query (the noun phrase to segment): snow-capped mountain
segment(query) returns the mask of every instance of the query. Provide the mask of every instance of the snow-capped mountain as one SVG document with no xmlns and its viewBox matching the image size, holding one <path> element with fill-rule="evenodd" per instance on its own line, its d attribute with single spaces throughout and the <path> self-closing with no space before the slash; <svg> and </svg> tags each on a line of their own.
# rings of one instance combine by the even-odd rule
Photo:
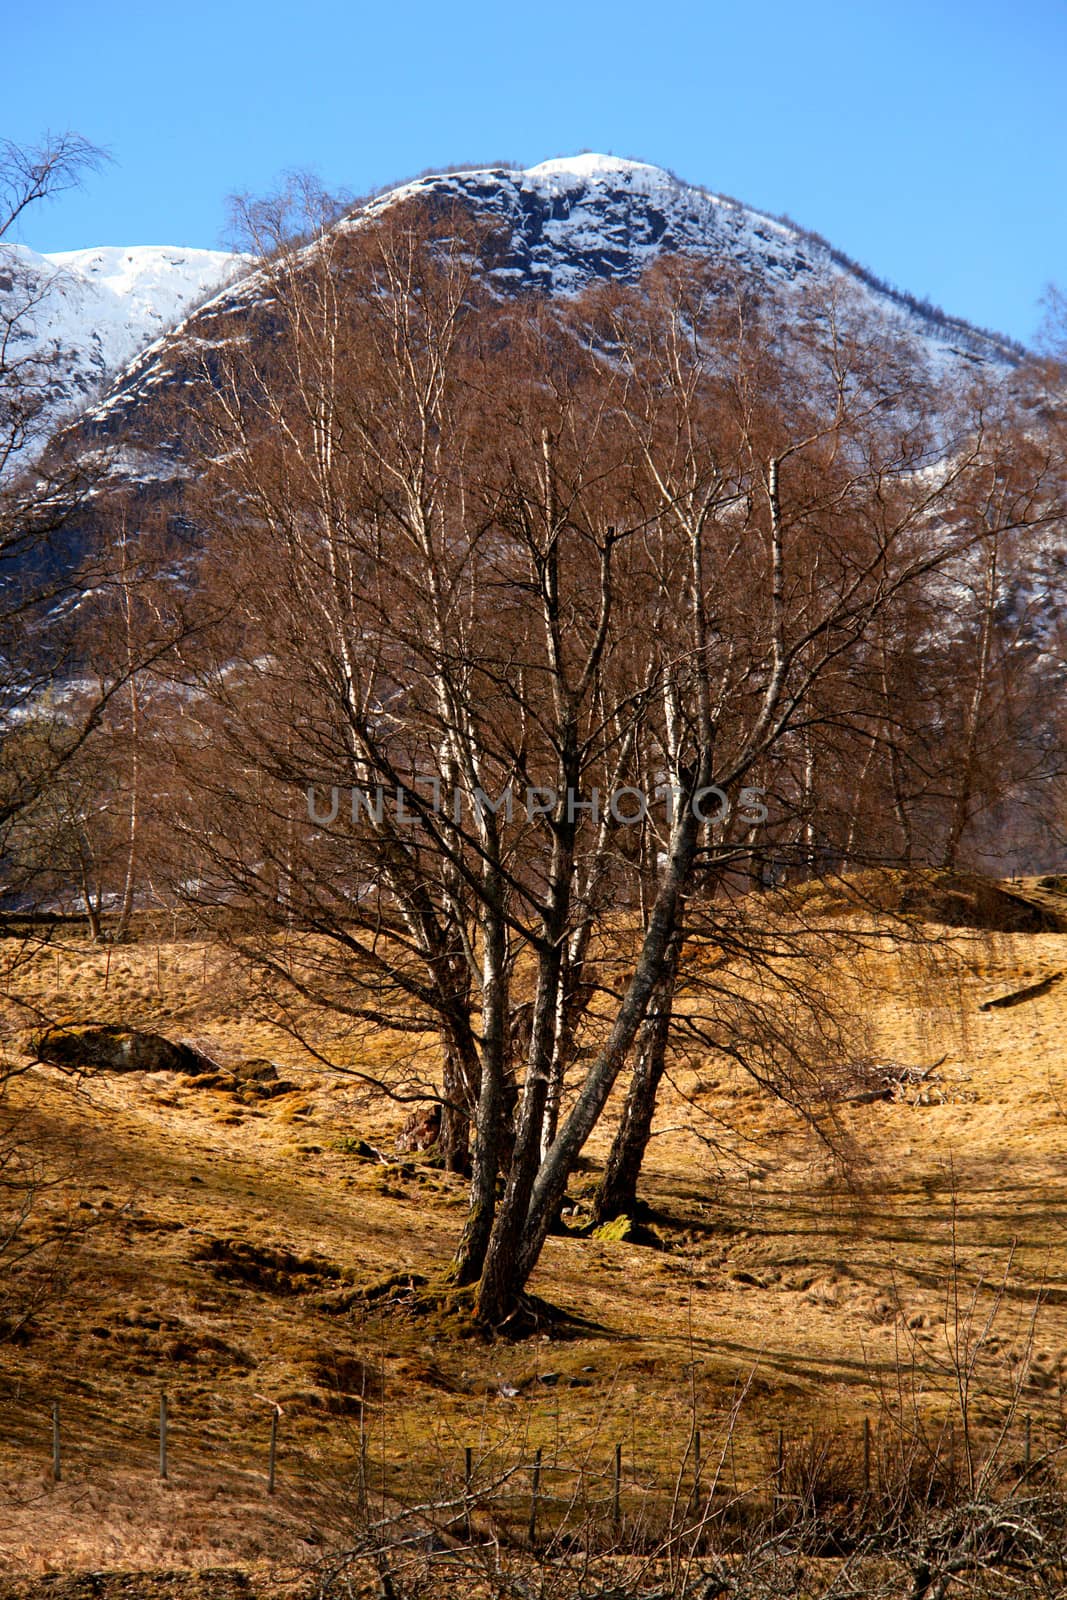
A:
<svg viewBox="0 0 1067 1600">
<path fill-rule="evenodd" d="M 511 232 L 511 253 L 494 274 L 498 281 L 558 294 L 576 294 L 596 277 L 633 282 L 658 255 L 694 251 L 749 273 L 771 288 L 786 288 L 814 278 L 847 277 L 868 294 L 884 315 L 920 336 L 940 362 L 958 360 L 1015 364 L 1021 353 L 1010 341 L 977 329 L 891 288 L 813 233 L 682 181 L 663 169 L 636 161 L 590 153 L 547 161 L 522 171 L 495 168 L 424 177 L 381 196 L 365 208 L 371 213 L 418 195 L 430 201 L 451 197 L 464 202 L 480 215 L 496 219 Z"/>
<path fill-rule="evenodd" d="M 50 399 L 49 421 L 54 425 L 101 395 L 128 363 L 219 287 L 247 269 L 245 257 L 217 251 L 160 246 L 106 247 L 40 255 L 23 245 L 0 243 L 0 316 L 17 314 L 16 343 L 10 354 L 16 359 L 36 353 L 55 357 L 48 374 Z"/>
<path fill-rule="evenodd" d="M 631 283 L 659 256 L 683 252 L 700 255 L 734 271 L 761 295 L 777 297 L 786 316 L 790 293 L 809 284 L 845 283 L 865 303 L 875 324 L 910 336 L 939 374 L 964 379 L 977 368 L 1009 373 L 1027 354 L 1009 340 L 973 327 L 885 284 L 816 235 L 677 178 L 655 165 L 586 153 L 519 170 L 495 167 L 424 176 L 353 207 L 335 226 L 352 230 L 400 203 L 433 208 L 459 203 L 494 228 L 504 243 L 489 274 L 501 294 L 575 295 L 596 278 Z M 50 417 L 56 424 L 82 409 L 86 429 L 116 445 L 115 468 L 128 479 L 157 480 L 181 474 L 180 449 L 160 455 L 155 401 L 183 383 L 191 349 L 202 352 L 239 334 L 245 312 L 268 297 L 266 284 L 247 257 L 206 250 L 153 247 L 88 249 L 42 257 L 20 246 L 0 245 L 0 317 L 6 298 L 31 286 L 39 300 L 29 321 L 34 332 L 24 348 L 61 349 Z"/>
<path fill-rule="evenodd" d="M 501 294 L 534 290 L 553 295 L 574 295 L 598 277 L 633 283 L 659 255 L 695 252 L 733 269 L 765 293 L 788 297 L 791 290 L 813 283 L 847 282 L 868 303 L 873 319 L 912 337 L 941 374 L 963 374 L 981 367 L 1010 371 L 1026 353 L 1007 339 L 977 329 L 889 287 L 814 234 L 682 181 L 657 166 L 602 155 L 584 154 L 518 170 L 497 167 L 425 176 L 356 206 L 336 226 L 355 229 L 392 206 L 412 202 L 432 208 L 458 202 L 502 232 L 507 242 L 490 275 Z M 210 298 L 169 335 L 157 341 L 121 374 L 92 416 L 95 429 L 132 446 L 136 474 L 156 472 L 142 452 L 151 428 L 152 399 L 180 379 L 184 350 L 208 348 L 234 335 L 248 306 L 265 299 L 265 283 L 254 270 Z"/>
</svg>

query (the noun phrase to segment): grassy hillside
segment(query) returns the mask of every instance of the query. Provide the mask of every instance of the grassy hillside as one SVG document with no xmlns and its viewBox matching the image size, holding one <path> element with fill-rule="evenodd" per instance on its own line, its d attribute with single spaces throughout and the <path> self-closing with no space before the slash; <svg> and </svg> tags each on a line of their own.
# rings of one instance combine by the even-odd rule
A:
<svg viewBox="0 0 1067 1600">
<path fill-rule="evenodd" d="M 609 1503 L 615 1446 L 622 1445 L 622 1516 L 632 1518 L 669 1497 L 681 1464 L 692 1473 L 694 1426 L 724 1485 L 761 1490 L 802 1451 L 857 1450 L 865 1417 L 880 1440 L 901 1408 L 947 1418 L 956 1404 L 961 1352 L 977 1346 L 975 1426 L 990 1428 L 1016 1403 L 1035 1440 L 1061 1438 L 1067 1373 L 1067 981 L 1009 1007 L 981 1005 L 1067 969 L 1067 934 L 944 930 L 936 969 L 901 948 L 889 922 L 865 956 L 844 952 L 835 980 L 867 1016 L 874 1060 L 916 1069 L 894 1099 L 844 1105 L 838 1117 L 845 1172 L 803 1125 L 722 1059 L 678 1055 L 645 1170 L 642 1244 L 572 1235 L 551 1238 L 531 1288 L 573 1321 L 515 1343 L 482 1343 L 446 1316 L 416 1316 L 402 1288 L 446 1263 L 465 1211 L 463 1182 L 393 1149 L 403 1112 L 322 1067 L 261 1016 L 226 953 L 194 941 L 145 941 L 107 953 L 68 933 L 28 952 L 9 939 L 4 1022 L 10 1059 L 25 1069 L 9 1082 L 5 1103 L 46 1156 L 51 1179 L 29 1225 L 39 1239 L 75 1227 L 61 1277 L 17 1340 L 0 1346 L 0 1572 L 15 1575 L 106 1567 L 284 1566 L 314 1557 L 312 1538 L 344 1523 L 344 1481 L 397 1502 L 461 1483 L 468 1446 L 477 1487 L 542 1450 L 547 1496 L 566 1494 L 585 1464 L 587 1494 Z M 122 1022 L 197 1042 L 224 1063 L 266 1057 L 289 1086 L 270 1096 L 156 1073 L 70 1075 L 32 1062 L 31 1031 L 52 1018 Z M 504 1538 L 525 1528 L 529 1494 L 525 1472 L 485 1501 Z M 271 1404 L 281 1404 L 277 1494 L 264 1492 Z M 597 1139 L 572 1193 L 575 1226 L 606 1144 Z M 169 1480 L 158 1480 L 159 1392 L 170 1406 Z M 51 1482 L 51 1412 L 60 1401 L 63 1481 Z"/>
</svg>

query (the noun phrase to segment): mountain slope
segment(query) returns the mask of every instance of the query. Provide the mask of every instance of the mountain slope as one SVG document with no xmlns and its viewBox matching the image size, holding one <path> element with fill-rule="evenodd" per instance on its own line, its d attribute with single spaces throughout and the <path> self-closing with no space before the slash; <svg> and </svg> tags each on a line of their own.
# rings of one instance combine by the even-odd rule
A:
<svg viewBox="0 0 1067 1600">
<path fill-rule="evenodd" d="M 497 218 L 511 230 L 512 250 L 497 279 L 558 294 L 577 293 L 596 277 L 634 281 L 658 255 L 687 251 L 712 256 L 781 289 L 814 278 L 848 277 L 868 293 L 883 315 L 918 334 L 941 357 L 1014 364 L 1021 353 L 1010 341 L 982 331 L 891 289 L 813 233 L 682 181 L 653 165 L 590 153 L 547 161 L 522 172 L 499 168 L 424 177 L 378 198 L 368 209 L 372 212 L 414 195 L 463 199 L 477 212 Z"/>
<path fill-rule="evenodd" d="M 552 295 L 575 295 L 596 278 L 633 283 L 658 256 L 682 252 L 697 253 L 736 271 L 768 292 L 784 296 L 808 284 L 848 283 L 867 303 L 874 319 L 915 339 L 936 372 L 961 375 L 982 367 L 1008 372 L 1025 353 L 1006 339 L 971 327 L 888 287 L 812 233 L 682 182 L 660 167 L 593 154 L 549 161 L 521 172 L 499 167 L 427 176 L 391 190 L 354 209 L 337 226 L 350 229 L 402 202 L 420 201 L 429 207 L 460 202 L 478 218 L 498 225 L 508 242 L 490 276 L 502 294 L 536 290 Z M 122 435 L 128 423 L 136 424 L 141 405 L 180 368 L 182 344 L 205 347 L 226 339 L 242 310 L 264 294 L 262 281 L 255 272 L 214 296 L 168 338 L 145 353 L 118 380 L 96 417 L 104 432 Z"/>
<path fill-rule="evenodd" d="M 24 246 L 0 244 L 0 316 L 33 305 L 19 320 L 15 357 L 55 354 L 54 370 L 50 373 L 49 415 L 53 426 L 99 395 L 129 362 L 216 289 L 246 268 L 245 258 L 231 253 L 161 246 L 105 247 L 41 255 Z"/>
</svg>

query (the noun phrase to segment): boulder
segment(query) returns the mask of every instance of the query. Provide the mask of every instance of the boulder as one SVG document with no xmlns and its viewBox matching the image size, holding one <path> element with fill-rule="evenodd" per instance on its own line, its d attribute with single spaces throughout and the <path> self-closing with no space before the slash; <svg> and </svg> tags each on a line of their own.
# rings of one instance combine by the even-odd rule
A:
<svg viewBox="0 0 1067 1600">
<path fill-rule="evenodd" d="M 601 1242 L 607 1243 L 632 1242 L 635 1231 L 635 1225 L 632 1219 L 626 1216 L 619 1216 L 594 1228 L 591 1233 L 591 1237 Z"/>
<path fill-rule="evenodd" d="M 46 1029 L 31 1042 L 38 1060 L 70 1070 L 122 1073 L 137 1072 L 169 1072 L 183 1075 L 194 1082 L 197 1088 L 232 1094 L 246 1105 L 292 1093 L 298 1085 L 280 1076 L 274 1063 L 258 1057 L 231 1065 L 218 1062 L 187 1043 L 171 1041 L 160 1035 L 127 1027 L 120 1024 L 66 1023 Z"/>
<path fill-rule="evenodd" d="M 75 1070 L 88 1068 L 118 1073 L 141 1071 L 181 1073 L 194 1076 L 218 1071 L 217 1065 L 188 1045 L 173 1042 L 159 1035 L 115 1024 L 67 1023 L 47 1028 L 32 1042 L 39 1061 Z"/>
<path fill-rule="evenodd" d="M 663 1241 L 655 1231 L 642 1222 L 628 1216 L 622 1215 L 601 1224 L 591 1230 L 590 1237 L 602 1243 L 625 1243 L 659 1250 L 664 1248 Z"/>
<path fill-rule="evenodd" d="M 396 1140 L 396 1149 L 398 1153 L 408 1153 L 431 1149 L 437 1142 L 440 1134 L 441 1114 L 440 1105 L 434 1105 L 413 1111 L 407 1118 L 401 1128 Z"/>
<path fill-rule="evenodd" d="M 273 1083 L 278 1081 L 279 1075 L 277 1068 L 274 1063 L 264 1058 L 253 1058 L 238 1064 L 234 1071 L 237 1078 L 244 1082 Z"/>
</svg>

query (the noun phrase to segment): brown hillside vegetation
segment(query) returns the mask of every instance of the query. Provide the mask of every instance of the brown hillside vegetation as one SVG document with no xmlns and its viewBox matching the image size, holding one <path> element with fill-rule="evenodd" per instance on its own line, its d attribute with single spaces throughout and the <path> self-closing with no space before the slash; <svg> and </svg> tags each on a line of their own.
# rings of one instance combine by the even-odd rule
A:
<svg viewBox="0 0 1067 1600">
<path fill-rule="evenodd" d="M 31 1225 L 42 1234 L 76 1224 L 64 1280 L 0 1354 L 0 1568 L 11 1576 L 95 1568 L 290 1567 L 313 1555 L 337 1487 L 364 1450 L 371 1489 L 407 1501 L 462 1476 L 465 1446 L 484 1481 L 540 1450 L 559 1475 L 584 1463 L 602 1485 L 620 1443 L 626 1510 L 667 1491 L 700 1426 L 706 1453 L 737 1408 L 727 1473 L 737 1486 L 765 1484 L 783 1439 L 858 1438 L 866 1416 L 877 1432 L 902 1384 L 931 1416 L 953 1405 L 953 1351 L 996 1305 L 981 1351 L 982 1427 L 1016 1394 L 1041 1437 L 1063 1437 L 1067 1363 L 1067 1284 L 1062 1269 L 1067 1148 L 1067 986 L 1052 986 L 1012 1008 L 982 1011 L 983 1003 L 1067 969 L 1067 933 L 945 931 L 940 967 L 922 972 L 888 927 L 882 940 L 841 960 L 840 985 L 853 986 L 871 1024 L 873 1078 L 896 1075 L 896 1089 L 838 1109 L 848 1170 L 726 1061 L 676 1053 L 641 1188 L 648 1207 L 635 1241 L 577 1232 L 610 1129 L 593 1140 L 566 1215 L 573 1232 L 550 1239 L 532 1289 L 571 1320 L 513 1343 L 476 1341 L 447 1309 L 417 1316 L 407 1289 L 446 1263 L 465 1212 L 463 1181 L 393 1149 L 407 1107 L 372 1100 L 358 1080 L 330 1075 L 260 1017 L 221 952 L 193 941 L 144 942 L 106 952 L 66 932 L 44 944 L 10 976 L 4 1026 L 25 1070 L 9 1083 L 8 1100 L 63 1182 L 46 1193 Z M 34 1065 L 29 1040 L 42 1019 L 58 1017 L 127 1024 L 190 1042 L 219 1062 L 276 1062 L 282 1091 L 265 1095 L 249 1080 Z M 277 1495 L 264 1494 L 271 1403 L 281 1405 Z M 169 1480 L 158 1481 L 159 1392 L 170 1400 Z M 51 1483 L 51 1408 L 61 1402 L 63 1482 Z M 501 1526 L 525 1524 L 524 1490 L 500 1501 Z"/>
<path fill-rule="evenodd" d="M 925 923 L 997 933 L 1039 933 L 1067 931 L 1067 880 L 1052 875 L 1023 884 L 997 882 L 976 874 L 930 868 L 905 872 L 888 869 L 870 869 L 838 880 L 824 879 L 786 891 L 780 898 L 786 907 L 802 905 L 808 913 L 828 914 L 852 911 L 880 912 Z"/>
</svg>

